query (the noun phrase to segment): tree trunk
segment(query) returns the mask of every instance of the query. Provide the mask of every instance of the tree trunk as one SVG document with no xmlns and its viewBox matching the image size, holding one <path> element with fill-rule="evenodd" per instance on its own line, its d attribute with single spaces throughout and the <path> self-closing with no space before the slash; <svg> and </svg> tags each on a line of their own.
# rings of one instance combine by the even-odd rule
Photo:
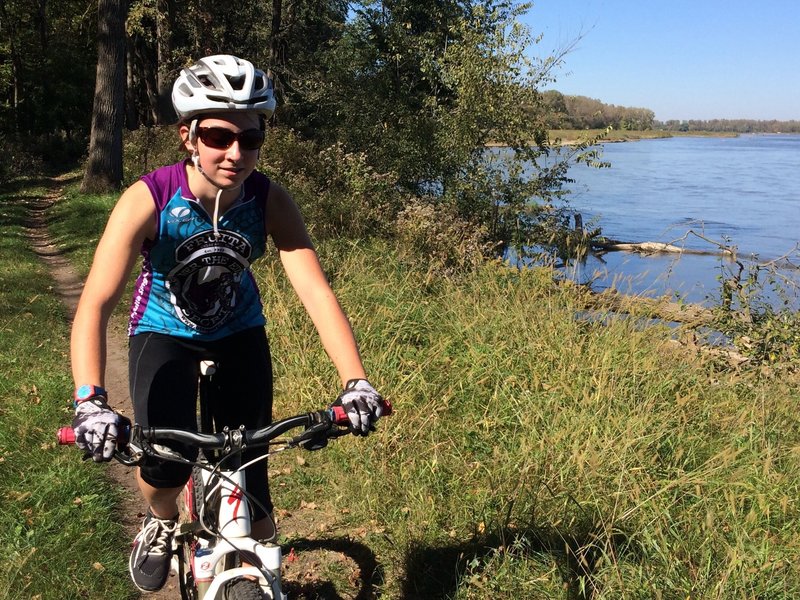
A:
<svg viewBox="0 0 800 600">
<path fill-rule="evenodd" d="M 22 99 L 21 94 L 22 86 L 22 60 L 17 48 L 18 44 L 17 19 L 10 15 L 7 9 L 5 1 L 0 0 L 0 30 L 3 36 L 3 41 L 7 46 L 6 51 L 6 55 L 10 55 L 11 69 L 11 78 L 12 96 L 11 100 L 14 120 L 14 130 L 18 132 L 20 129 L 20 116 L 19 107 Z"/>
<path fill-rule="evenodd" d="M 140 34 L 134 34 L 129 47 L 133 53 L 132 61 L 135 66 L 137 86 L 143 89 L 143 93 L 136 96 L 140 122 L 148 126 L 158 123 L 158 91 L 157 74 L 158 66 L 155 54 Z M 140 107 L 138 104 L 146 99 Z"/>
<path fill-rule="evenodd" d="M 713 251 L 692 249 L 667 243 L 647 241 L 648 242 L 625 242 L 603 238 L 596 238 L 591 241 L 593 249 L 605 251 L 623 251 L 634 252 L 643 254 L 670 253 L 701 255 L 712 255 L 735 256 L 735 249 L 720 246 L 719 250 Z"/>
<path fill-rule="evenodd" d="M 103 193 L 118 190 L 122 182 L 122 134 L 124 110 L 124 88 L 126 67 L 125 58 L 125 24 L 128 8 L 128 0 L 100 0 L 98 7 L 98 56 L 95 93 L 92 118 L 89 153 L 81 190 L 85 193 Z"/>
<path fill-rule="evenodd" d="M 172 1 L 160 0 L 158 4 L 156 35 L 157 67 L 157 91 L 158 95 L 156 124 L 161 125 L 173 123 L 177 117 L 171 102 L 172 76 L 171 70 L 172 64 L 172 44 L 171 33 L 174 28 L 174 19 L 175 7 Z"/>
<path fill-rule="evenodd" d="M 133 40 L 129 38 L 127 41 L 126 56 L 126 74 L 125 97 L 125 124 L 128 130 L 132 131 L 139 128 L 139 115 L 137 109 L 137 105 L 135 92 L 136 88 L 136 74 L 134 62 L 134 55 Z"/>
<path fill-rule="evenodd" d="M 46 11 L 47 0 L 40 0 L 39 3 L 37 21 L 41 48 L 44 55 L 48 46 L 47 25 L 47 9 Z"/>
<path fill-rule="evenodd" d="M 276 68 L 280 64 L 280 53 L 282 15 L 282 0 L 272 0 L 272 14 L 270 34 L 270 64 L 272 68 Z"/>
<path fill-rule="evenodd" d="M 282 0 L 272 0 L 272 14 L 270 32 L 269 75 L 272 79 L 275 93 L 278 98 L 282 97 L 286 89 L 285 66 L 286 57 L 284 47 L 284 33 L 282 32 L 283 22 L 283 4 Z"/>
</svg>

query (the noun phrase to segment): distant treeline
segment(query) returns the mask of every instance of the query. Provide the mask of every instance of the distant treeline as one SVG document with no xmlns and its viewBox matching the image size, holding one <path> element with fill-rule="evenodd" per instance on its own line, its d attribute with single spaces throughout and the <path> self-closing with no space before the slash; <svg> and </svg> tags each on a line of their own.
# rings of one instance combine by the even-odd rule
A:
<svg viewBox="0 0 800 600">
<path fill-rule="evenodd" d="M 800 133 L 800 121 L 757 120 L 741 119 L 679 120 L 657 121 L 653 111 L 645 108 L 615 106 L 588 97 L 565 95 L 555 90 L 542 91 L 543 101 L 548 109 L 547 124 L 548 129 L 602 129 L 610 126 L 615 129 L 628 130 L 657 130 L 689 132 L 694 131 L 749 133 Z"/>
<path fill-rule="evenodd" d="M 714 119 L 710 120 L 690 120 L 686 121 L 670 120 L 664 122 L 656 121 L 656 128 L 668 131 L 701 131 L 747 133 L 800 133 L 800 121 L 796 120 L 787 121 L 769 120 L 725 119 Z"/>
</svg>

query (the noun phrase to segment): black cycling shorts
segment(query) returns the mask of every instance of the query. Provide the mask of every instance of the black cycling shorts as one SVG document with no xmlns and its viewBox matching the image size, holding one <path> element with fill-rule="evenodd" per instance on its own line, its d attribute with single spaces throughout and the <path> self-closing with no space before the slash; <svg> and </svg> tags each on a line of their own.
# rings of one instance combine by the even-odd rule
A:
<svg viewBox="0 0 800 600">
<path fill-rule="evenodd" d="M 202 342 L 149 332 L 138 334 L 129 339 L 129 382 L 135 422 L 145 427 L 169 427 L 197 430 L 197 401 L 199 366 L 200 360 L 214 360 L 218 369 L 211 379 L 211 411 L 217 431 L 226 426 L 237 429 L 241 424 L 248 428 L 263 427 L 271 422 L 273 389 L 271 360 L 268 342 L 264 328 L 258 327 L 240 332 L 219 340 Z M 141 468 L 141 478 L 155 488 L 181 487 L 189 480 L 191 466 L 165 461 L 149 459 Z M 262 460 L 245 470 L 247 489 L 268 512 L 273 510 L 269 492 L 266 461 Z M 174 443 L 166 444 L 191 460 L 196 459 L 199 451 Z M 243 453 L 243 463 L 263 453 L 263 448 Z M 254 503 L 253 520 L 257 521 L 265 515 L 261 507 Z"/>
</svg>

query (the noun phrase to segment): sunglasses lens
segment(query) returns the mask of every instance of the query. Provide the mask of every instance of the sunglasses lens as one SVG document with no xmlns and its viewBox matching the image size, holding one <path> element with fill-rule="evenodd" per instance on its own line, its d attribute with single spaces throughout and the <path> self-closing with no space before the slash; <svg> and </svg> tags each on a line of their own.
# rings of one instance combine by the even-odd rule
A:
<svg viewBox="0 0 800 600">
<path fill-rule="evenodd" d="M 265 138 L 265 132 L 255 129 L 249 129 L 238 134 L 238 137 L 240 148 L 244 150 L 255 150 L 261 147 Z"/>
<path fill-rule="evenodd" d="M 236 134 L 233 132 L 223 128 L 208 127 L 210 128 L 199 128 L 199 136 L 203 143 L 212 148 L 219 149 L 226 149 L 230 147 L 236 138 Z"/>
<path fill-rule="evenodd" d="M 237 133 L 224 128 L 212 127 L 202 127 L 198 129 L 198 135 L 205 145 L 217 149 L 227 149 L 238 139 L 241 150 L 255 150 L 261 147 L 265 138 L 264 132 L 256 129 L 251 129 Z"/>
</svg>

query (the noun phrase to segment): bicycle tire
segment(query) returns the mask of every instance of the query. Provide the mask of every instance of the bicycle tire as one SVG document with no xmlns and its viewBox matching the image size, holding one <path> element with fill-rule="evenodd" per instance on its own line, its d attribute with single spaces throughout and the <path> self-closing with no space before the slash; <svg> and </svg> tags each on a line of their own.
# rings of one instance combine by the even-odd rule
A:
<svg viewBox="0 0 800 600">
<path fill-rule="evenodd" d="M 189 545 L 184 543 L 179 545 L 177 551 L 179 554 L 177 558 L 179 562 L 179 573 L 178 571 L 180 591 L 182 600 L 198 600 L 198 592 L 191 569 L 192 552 Z"/>
<path fill-rule="evenodd" d="M 263 591 L 256 581 L 240 578 L 230 582 L 225 586 L 224 595 L 225 600 L 264 600 Z"/>
<path fill-rule="evenodd" d="M 196 542 L 195 537 L 187 535 L 183 537 L 176 550 L 175 558 L 178 562 L 178 576 L 182 600 L 198 600 L 199 594 L 192 571 L 193 549 Z M 182 491 L 182 496 L 179 500 L 179 523 L 186 524 L 196 522 L 198 517 L 197 512 L 203 501 L 203 485 L 200 470 L 194 466 L 190 479 Z"/>
<path fill-rule="evenodd" d="M 191 513 L 191 520 L 198 520 L 202 509 L 205 524 L 217 522 L 216 521 L 220 500 L 220 493 L 219 489 L 215 490 L 209 497 L 209 493 L 216 487 L 217 479 L 212 477 L 210 481 L 204 484 L 203 477 L 202 468 L 196 466 L 192 468 L 191 482 L 193 515 Z"/>
</svg>

